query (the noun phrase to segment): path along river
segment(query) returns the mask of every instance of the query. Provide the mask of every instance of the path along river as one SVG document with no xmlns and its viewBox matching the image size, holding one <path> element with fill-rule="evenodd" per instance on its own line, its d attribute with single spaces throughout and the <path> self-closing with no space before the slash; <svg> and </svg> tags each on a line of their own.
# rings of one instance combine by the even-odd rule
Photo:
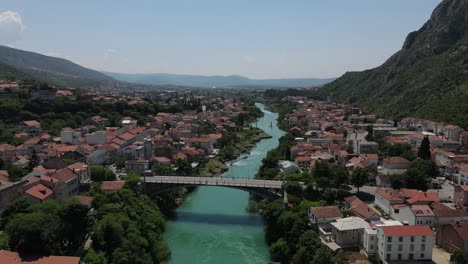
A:
<svg viewBox="0 0 468 264">
<path fill-rule="evenodd" d="M 246 212 L 246 208 L 249 198 L 249 193 L 241 190 L 219 187 L 211 187 L 199 187 L 187 196 L 182 206 L 177 209 L 175 220 L 168 221 L 165 238 L 168 243 L 172 253 L 169 263 L 178 264 L 196 264 L 200 263 L 207 264 L 263 264 L 268 263 L 270 258 L 264 236 L 264 226 L 261 218 L 258 214 Z M 266 110 L 264 104 L 256 103 L 257 107 L 265 114 L 257 121 L 257 126 L 273 137 L 258 142 L 246 159 L 242 156 L 235 161 L 229 163 L 229 170 L 222 176 L 241 178 L 254 178 L 255 175 L 268 151 L 278 146 L 278 140 L 285 133 L 277 127 L 277 114 Z"/>
</svg>

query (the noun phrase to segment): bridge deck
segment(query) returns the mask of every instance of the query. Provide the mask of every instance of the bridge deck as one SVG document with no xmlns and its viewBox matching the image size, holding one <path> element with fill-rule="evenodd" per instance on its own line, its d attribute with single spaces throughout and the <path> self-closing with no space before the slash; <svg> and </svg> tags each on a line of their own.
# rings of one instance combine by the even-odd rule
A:
<svg viewBox="0 0 468 264">
<path fill-rule="evenodd" d="M 199 185 L 220 186 L 243 187 L 257 188 L 276 189 L 282 189 L 283 181 L 266 180 L 248 179 L 235 179 L 231 178 L 211 177 L 199 177 L 177 176 L 151 176 L 145 178 L 146 183 L 158 183 L 169 184 L 192 185 Z"/>
</svg>

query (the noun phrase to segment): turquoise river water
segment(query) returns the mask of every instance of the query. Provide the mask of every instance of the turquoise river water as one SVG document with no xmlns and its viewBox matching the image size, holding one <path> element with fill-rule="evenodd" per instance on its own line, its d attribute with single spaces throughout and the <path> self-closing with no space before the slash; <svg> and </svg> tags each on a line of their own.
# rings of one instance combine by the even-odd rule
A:
<svg viewBox="0 0 468 264">
<path fill-rule="evenodd" d="M 264 226 L 261 218 L 258 214 L 246 212 L 246 208 L 249 198 L 249 193 L 245 191 L 221 187 L 198 187 L 195 191 L 189 194 L 182 205 L 176 211 L 175 220 L 168 222 L 165 234 L 165 238 L 168 243 L 172 253 L 169 263 L 176 264 L 196 264 L 200 263 L 207 264 L 264 264 L 269 262 L 270 257 L 264 237 Z M 270 134 L 272 138 L 262 140 L 253 148 L 246 159 L 244 155 L 232 162 L 227 162 L 230 166 L 228 171 L 222 175 L 226 177 L 253 178 L 258 170 L 264 157 L 268 151 L 278 146 L 279 138 L 285 133 L 277 127 L 277 114 L 266 110 L 264 104 L 256 103 L 257 106 L 265 115 L 257 121 L 257 127 Z"/>
</svg>

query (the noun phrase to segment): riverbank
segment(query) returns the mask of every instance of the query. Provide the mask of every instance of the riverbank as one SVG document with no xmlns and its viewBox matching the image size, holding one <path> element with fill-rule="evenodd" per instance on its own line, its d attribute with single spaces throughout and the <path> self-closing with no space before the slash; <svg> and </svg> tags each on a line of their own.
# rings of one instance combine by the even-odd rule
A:
<svg viewBox="0 0 468 264">
<path fill-rule="evenodd" d="M 223 148 L 218 155 L 214 158 L 209 160 L 206 164 L 204 164 L 200 170 L 199 175 L 206 177 L 211 177 L 222 174 L 223 172 L 227 170 L 226 162 L 230 162 L 236 160 L 240 155 L 249 153 L 252 148 L 255 147 L 255 144 L 264 139 L 273 137 L 262 130 L 258 128 L 252 127 L 243 127 L 241 131 L 237 132 L 236 133 L 239 139 L 239 141 L 232 146 L 226 146 L 229 148 L 228 153 L 223 152 Z"/>
</svg>

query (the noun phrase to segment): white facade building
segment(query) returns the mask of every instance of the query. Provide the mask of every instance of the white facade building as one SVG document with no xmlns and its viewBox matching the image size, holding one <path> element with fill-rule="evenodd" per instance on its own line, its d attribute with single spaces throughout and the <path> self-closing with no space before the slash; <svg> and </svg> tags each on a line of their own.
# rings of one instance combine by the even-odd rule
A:
<svg viewBox="0 0 468 264">
<path fill-rule="evenodd" d="M 411 261 L 432 260 L 432 249 L 434 242 L 434 234 L 429 226 L 415 226 L 405 225 L 403 226 L 386 226 L 377 228 L 377 241 L 378 257 L 383 263 L 387 263 L 391 261 Z"/>
</svg>

